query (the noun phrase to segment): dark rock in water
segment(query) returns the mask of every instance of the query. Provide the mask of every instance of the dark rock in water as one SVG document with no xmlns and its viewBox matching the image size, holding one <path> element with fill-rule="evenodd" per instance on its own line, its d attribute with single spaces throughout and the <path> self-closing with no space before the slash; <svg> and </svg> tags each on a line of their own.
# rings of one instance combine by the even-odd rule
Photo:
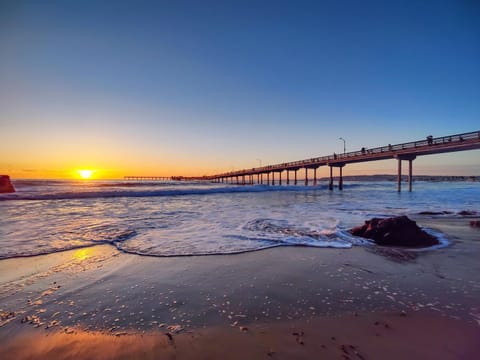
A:
<svg viewBox="0 0 480 360">
<path fill-rule="evenodd" d="M 452 212 L 450 211 L 424 211 L 417 213 L 420 215 L 445 215 L 452 214 Z"/>
<path fill-rule="evenodd" d="M 471 222 L 470 220 L 470 225 L 471 227 L 480 228 L 480 220 L 472 220 Z"/>
<path fill-rule="evenodd" d="M 15 190 L 12 184 L 11 185 L 10 177 L 7 175 L 0 175 L 0 193 L 11 193 L 15 192 Z"/>
<path fill-rule="evenodd" d="M 472 216 L 477 215 L 477 212 L 475 211 L 464 210 L 459 212 L 458 211 L 458 215 L 467 216 Z"/>
<path fill-rule="evenodd" d="M 375 241 L 376 244 L 381 245 L 413 247 L 426 247 L 438 244 L 440 243 L 436 238 L 422 230 L 416 223 L 415 221 L 411 220 L 406 216 L 401 216 L 383 219 L 375 218 L 365 221 L 364 225 L 351 229 L 350 231 L 353 235 L 371 239 Z"/>
</svg>

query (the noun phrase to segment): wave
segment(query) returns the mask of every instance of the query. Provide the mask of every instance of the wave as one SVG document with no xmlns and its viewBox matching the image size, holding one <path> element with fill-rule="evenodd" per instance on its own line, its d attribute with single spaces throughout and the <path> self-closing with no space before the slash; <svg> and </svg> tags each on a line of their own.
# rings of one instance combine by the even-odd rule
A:
<svg viewBox="0 0 480 360">
<path fill-rule="evenodd" d="M 44 186 L 53 185 L 51 186 L 60 185 L 71 184 L 78 183 L 78 181 L 70 180 L 56 180 L 34 179 L 27 179 L 29 180 L 21 179 L 11 179 L 12 183 L 16 186 L 27 186 L 31 187 L 40 186 Z"/>
<path fill-rule="evenodd" d="M 447 216 L 458 217 L 459 210 L 477 214 L 478 186 L 473 186 L 466 191 L 429 185 L 412 193 L 405 193 L 400 197 L 389 185 L 350 184 L 356 191 L 330 192 L 324 183 L 319 186 L 253 185 L 241 186 L 225 184 L 198 183 L 194 185 L 183 182 L 168 186 L 161 184 L 124 187 L 123 181 L 115 181 L 75 184 L 63 181 L 44 181 L 45 187 L 20 188 L 17 193 L 0 195 L 0 233 L 0 258 L 34 256 L 104 244 L 114 246 L 123 252 L 145 256 L 186 256 L 234 254 L 282 246 L 301 246 L 323 248 L 348 248 L 356 246 L 374 246 L 370 241 L 353 236 L 346 230 L 362 223 L 365 219 L 410 214 L 420 217 L 419 212 L 443 209 L 452 213 Z M 435 248 L 447 246 L 450 242 L 439 234 L 434 234 L 442 243 Z M 55 201 L 63 199 L 88 199 L 83 201 Z M 136 200 L 131 198 L 155 198 L 155 201 Z M 89 199 L 108 198 L 99 202 Z M 194 198 L 187 195 L 201 195 Z M 120 202 L 117 198 L 127 198 Z"/>
<path fill-rule="evenodd" d="M 207 195 L 233 193 L 266 192 L 273 191 L 309 191 L 326 189 L 326 186 L 318 186 L 314 187 L 302 186 L 280 186 L 255 185 L 251 186 L 237 186 L 221 187 L 199 188 L 149 190 L 136 191 L 134 190 L 86 191 L 65 192 L 53 193 L 24 193 L 20 192 L 9 194 L 4 194 L 0 195 L 0 201 L 25 200 L 62 200 L 85 199 L 108 198 L 139 197 L 154 197 L 171 196 L 194 195 Z"/>
<path fill-rule="evenodd" d="M 255 242 L 255 246 L 244 248 L 234 246 L 229 249 L 221 248 L 217 248 L 213 250 L 202 250 L 182 252 L 174 248 L 156 251 L 154 247 L 145 249 L 133 247 L 128 245 L 128 241 L 134 239 L 137 234 L 135 230 L 127 230 L 110 239 L 97 240 L 88 242 L 81 244 L 68 244 L 63 247 L 58 247 L 53 249 L 33 250 L 26 252 L 0 254 L 0 260 L 12 258 L 18 258 L 39 256 L 97 246 L 102 245 L 111 245 L 116 247 L 120 251 L 129 254 L 152 257 L 177 257 L 198 256 L 231 255 L 239 254 L 263 250 L 276 247 L 299 246 L 304 247 L 348 249 L 354 246 L 376 246 L 371 240 L 353 236 L 347 231 L 341 230 L 307 233 L 291 231 L 290 236 L 280 237 L 259 235 L 254 237 L 239 235 L 230 235 L 224 236 L 239 242 L 247 240 L 251 242 Z M 450 245 L 450 240 L 443 234 L 432 229 L 424 228 L 424 230 L 437 238 L 440 243 L 430 247 L 418 249 L 414 248 L 404 249 L 410 251 L 421 252 L 444 248 Z M 272 233 L 289 233 L 289 231 L 281 230 L 274 225 Z M 266 219 L 259 219 L 259 223 L 263 223 Z"/>
<path fill-rule="evenodd" d="M 374 244 L 369 240 L 351 236 L 348 232 L 339 231 L 325 236 L 312 237 L 307 235 L 289 236 L 278 238 L 259 235 L 260 236 L 229 235 L 224 236 L 233 240 L 236 245 L 229 248 L 218 248 L 211 250 L 202 249 L 184 252 L 178 249 L 169 249 L 163 248 L 159 249 L 151 248 L 144 249 L 132 246 L 125 242 L 115 242 L 114 244 L 121 252 L 143 256 L 158 257 L 175 257 L 198 256 L 221 255 L 230 255 L 239 254 L 263 250 L 276 247 L 286 247 L 293 246 L 323 248 L 350 249 L 352 246 L 369 245 Z M 242 241 L 255 242 L 254 247 L 241 247 Z"/>
<path fill-rule="evenodd" d="M 3 254 L 0 254 L 0 260 L 12 258 L 18 258 L 31 257 L 45 255 L 79 249 L 91 247 L 101 245 L 105 245 L 107 244 L 117 246 L 117 242 L 118 243 L 125 241 L 133 237 L 137 234 L 135 230 L 127 230 L 123 231 L 118 231 L 116 235 L 105 236 L 105 238 L 101 239 L 86 241 L 81 242 L 83 243 L 74 242 L 76 243 L 66 242 L 64 246 L 52 248 L 41 249 L 37 248 L 31 248 L 30 250 L 26 251 L 7 252 Z"/>
<path fill-rule="evenodd" d="M 189 185 L 208 184 L 203 181 L 177 181 L 167 180 L 169 181 L 147 180 L 138 181 L 130 180 L 90 180 L 72 179 L 68 180 L 42 179 L 11 179 L 12 183 L 17 186 L 28 186 L 32 187 L 45 186 L 72 186 L 95 187 L 106 187 L 110 186 L 115 187 L 132 187 L 155 186 L 163 186 L 167 185 L 171 186 L 180 185 Z"/>
</svg>

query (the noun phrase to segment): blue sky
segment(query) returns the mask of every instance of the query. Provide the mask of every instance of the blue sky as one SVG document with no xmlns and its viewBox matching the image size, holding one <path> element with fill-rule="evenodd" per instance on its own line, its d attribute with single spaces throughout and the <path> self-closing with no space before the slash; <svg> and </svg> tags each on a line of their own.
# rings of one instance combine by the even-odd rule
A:
<svg viewBox="0 0 480 360">
<path fill-rule="evenodd" d="M 105 176 L 119 176 L 125 172 L 165 175 L 182 174 L 207 174 L 263 164 L 289 161 L 343 151 L 342 137 L 347 140 L 347 150 L 420 139 L 430 134 L 438 136 L 480 130 L 480 3 L 472 0 L 432 1 L 1 1 L 0 7 L 0 150 L 8 156 L 0 160 L 0 171 L 26 176 L 31 173 L 59 177 L 72 167 L 89 167 L 102 170 Z M 416 160 L 420 171 L 429 172 L 480 174 L 479 151 L 427 157 Z M 396 164 L 382 163 L 364 165 L 373 172 L 393 172 Z"/>
</svg>

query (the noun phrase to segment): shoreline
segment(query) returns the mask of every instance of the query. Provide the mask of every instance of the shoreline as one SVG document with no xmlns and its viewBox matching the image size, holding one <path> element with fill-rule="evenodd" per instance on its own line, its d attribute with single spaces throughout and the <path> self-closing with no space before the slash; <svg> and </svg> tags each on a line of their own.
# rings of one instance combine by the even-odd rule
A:
<svg viewBox="0 0 480 360">
<path fill-rule="evenodd" d="M 124 253 L 108 244 L 33 257 L 0 260 L 0 358 L 27 358 L 28 351 L 41 353 L 47 349 L 39 347 L 47 337 L 55 358 L 67 358 L 66 343 L 76 351 L 76 358 L 89 358 L 92 354 L 83 350 L 86 342 L 93 342 L 118 357 L 103 357 L 107 359 L 152 351 L 144 357 L 187 358 L 224 358 L 229 351 L 237 350 L 252 357 L 312 358 L 321 350 L 312 339 L 338 337 L 351 331 L 351 335 L 325 353 L 325 358 L 339 358 L 343 354 L 352 358 L 359 358 L 351 347 L 344 353 L 340 345 L 353 345 L 364 359 L 381 358 L 380 354 L 393 354 L 401 350 L 410 341 L 408 356 L 414 358 L 417 351 L 427 351 L 409 335 L 412 331 L 427 342 L 438 341 L 451 347 L 448 353 L 431 349 L 425 355 L 454 360 L 462 349 L 470 349 L 465 358 L 480 352 L 476 342 L 455 337 L 460 333 L 470 334 L 478 340 L 480 327 L 480 281 L 476 275 L 480 272 L 480 265 L 475 255 L 480 249 L 477 229 L 467 227 L 469 219 L 420 216 L 414 218 L 421 225 L 443 232 L 452 242 L 449 247 L 421 252 L 394 249 L 357 247 L 342 249 L 283 246 L 235 255 L 176 257 L 150 257 Z M 388 340 L 383 346 L 373 337 L 361 337 L 376 322 L 389 324 Z M 304 346 L 299 344 L 289 330 L 291 326 L 302 329 Z M 443 337 L 436 331 L 442 328 L 450 335 Z M 176 343 L 173 347 L 166 333 L 170 333 Z M 122 354 L 126 346 L 134 352 Z M 326 329 L 337 328 L 336 335 Z M 266 343 L 271 343 L 272 350 L 265 348 Z M 188 353 L 189 349 L 198 349 L 197 353 Z M 405 328 L 405 333 L 392 331 Z"/>
</svg>

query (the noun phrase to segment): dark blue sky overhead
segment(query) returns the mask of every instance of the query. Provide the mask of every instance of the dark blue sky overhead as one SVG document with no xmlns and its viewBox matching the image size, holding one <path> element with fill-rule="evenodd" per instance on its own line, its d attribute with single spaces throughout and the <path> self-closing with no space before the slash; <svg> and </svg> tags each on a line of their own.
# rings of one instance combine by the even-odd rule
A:
<svg viewBox="0 0 480 360">
<path fill-rule="evenodd" d="M 24 167 L 61 169 L 67 165 L 65 161 L 37 164 L 27 150 L 37 149 L 35 156 L 49 158 L 60 147 L 76 165 L 87 164 L 108 169 L 144 168 L 183 172 L 207 173 L 254 165 L 259 157 L 264 163 L 285 161 L 340 151 L 339 135 L 344 137 L 350 150 L 422 138 L 430 133 L 437 136 L 480 129 L 480 2 L 471 0 L 441 1 L 1 1 L 0 7 L 0 127 L 3 146 L 12 150 L 12 158 L 0 161 L 0 169 L 18 170 Z M 478 151 L 442 158 L 466 166 L 462 171 L 480 173 Z M 127 139 L 132 145 L 132 153 L 120 155 Z M 88 151 L 77 153 L 86 144 L 90 145 Z M 21 140 L 33 145 L 20 146 Z"/>
</svg>

